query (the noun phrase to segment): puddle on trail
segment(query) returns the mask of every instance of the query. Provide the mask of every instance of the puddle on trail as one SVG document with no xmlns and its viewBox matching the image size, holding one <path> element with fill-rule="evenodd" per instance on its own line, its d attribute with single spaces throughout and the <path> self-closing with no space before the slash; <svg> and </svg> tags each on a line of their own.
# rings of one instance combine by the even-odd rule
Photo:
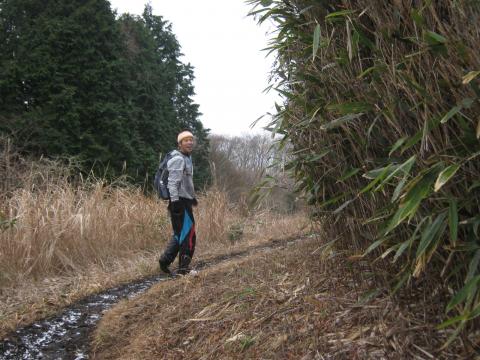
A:
<svg viewBox="0 0 480 360">
<path fill-rule="evenodd" d="M 88 358 L 90 336 L 97 323 L 101 318 L 104 312 L 123 299 L 130 299 L 146 291 L 154 284 L 171 278 L 165 275 L 157 275 L 110 289 L 95 295 L 90 296 L 74 304 L 60 313 L 50 318 L 42 320 L 24 328 L 19 329 L 0 342 L 0 360 L 65 359 L 83 360 Z M 195 268 L 200 270 L 223 261 L 230 260 L 247 255 L 252 251 L 270 251 L 277 247 L 291 245 L 300 239 L 283 241 L 275 240 L 268 244 L 261 245 L 250 249 L 224 255 L 216 258 L 211 262 L 197 261 Z"/>
<path fill-rule="evenodd" d="M 123 299 L 134 297 L 150 288 L 155 283 L 169 279 L 164 275 L 157 275 L 139 281 L 120 286 L 86 298 L 66 309 L 62 313 L 20 329 L 10 335 L 0 343 L 0 359 L 5 360 L 16 359 L 74 359 L 79 360 L 88 359 L 89 336 L 104 312 Z"/>
</svg>

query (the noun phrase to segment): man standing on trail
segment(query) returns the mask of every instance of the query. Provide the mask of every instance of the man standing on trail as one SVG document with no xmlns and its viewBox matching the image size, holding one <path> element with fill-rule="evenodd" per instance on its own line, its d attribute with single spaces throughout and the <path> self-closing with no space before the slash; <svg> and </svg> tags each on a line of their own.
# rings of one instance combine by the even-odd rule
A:
<svg viewBox="0 0 480 360">
<path fill-rule="evenodd" d="M 197 205 L 197 201 L 195 197 L 193 181 L 193 167 L 191 156 L 194 144 L 194 139 L 193 134 L 189 131 L 183 131 L 177 136 L 178 150 L 171 151 L 171 157 L 167 164 L 167 168 L 169 172 L 168 179 L 168 188 L 170 196 L 168 208 L 170 213 L 173 230 L 173 235 L 159 261 L 161 270 L 166 273 L 170 274 L 169 266 L 175 259 L 179 252 L 179 266 L 178 273 L 183 275 L 190 272 L 189 265 L 192 259 L 194 253 L 196 240 L 195 223 L 192 207 Z"/>
</svg>

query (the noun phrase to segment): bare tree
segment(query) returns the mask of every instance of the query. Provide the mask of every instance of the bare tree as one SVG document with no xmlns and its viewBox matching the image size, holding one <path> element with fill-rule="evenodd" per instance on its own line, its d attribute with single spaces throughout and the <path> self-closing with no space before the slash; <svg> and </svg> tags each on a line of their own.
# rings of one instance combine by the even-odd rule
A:
<svg viewBox="0 0 480 360">
<path fill-rule="evenodd" d="M 210 160 L 216 185 L 227 192 L 231 200 L 237 202 L 247 201 L 253 190 L 263 187 L 268 188 L 268 196 L 264 196 L 264 206 L 286 210 L 291 208 L 295 198 L 293 194 L 293 181 L 284 170 L 285 159 L 287 152 L 274 145 L 279 142 L 266 135 L 247 135 L 231 137 L 219 135 L 210 135 Z M 266 178 L 274 181 L 265 181 Z"/>
</svg>

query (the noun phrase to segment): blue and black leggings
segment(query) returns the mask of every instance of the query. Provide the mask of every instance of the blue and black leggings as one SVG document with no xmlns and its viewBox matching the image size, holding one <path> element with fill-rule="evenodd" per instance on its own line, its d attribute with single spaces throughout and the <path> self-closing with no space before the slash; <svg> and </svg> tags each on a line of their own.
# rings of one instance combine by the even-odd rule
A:
<svg viewBox="0 0 480 360">
<path fill-rule="evenodd" d="M 177 207 L 177 211 L 173 211 L 171 206 L 169 205 L 171 220 L 173 231 L 173 235 L 160 259 L 160 260 L 168 265 L 172 263 L 179 252 L 179 270 L 187 269 L 190 263 L 194 253 L 196 240 L 195 221 L 192 209 L 192 200 L 184 198 L 180 198 L 179 202 L 182 205 Z"/>
</svg>

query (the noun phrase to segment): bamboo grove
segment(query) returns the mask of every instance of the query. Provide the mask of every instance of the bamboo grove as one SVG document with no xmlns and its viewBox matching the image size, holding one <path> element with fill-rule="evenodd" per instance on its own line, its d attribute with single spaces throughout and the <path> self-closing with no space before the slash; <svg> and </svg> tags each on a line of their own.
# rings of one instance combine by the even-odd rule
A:
<svg viewBox="0 0 480 360">
<path fill-rule="evenodd" d="M 273 117 L 268 129 L 283 136 L 282 144 L 293 143 L 293 161 L 286 167 L 295 175 L 298 190 L 305 193 L 319 216 L 326 217 L 336 233 L 347 232 L 351 234 L 351 247 L 362 250 L 360 257 L 388 263 L 392 274 L 389 278 L 392 291 L 410 286 L 420 279 L 437 282 L 446 292 L 444 322 L 438 327 L 452 329 L 449 342 L 474 324 L 480 313 L 480 210 L 480 102 L 480 51 L 480 7 L 478 1 L 384 1 L 362 0 L 315 1 L 285 0 L 267 1 L 251 0 L 252 14 L 260 22 L 272 22 L 275 28 L 268 51 L 278 53 L 270 85 L 283 95 L 284 102 Z"/>
</svg>

